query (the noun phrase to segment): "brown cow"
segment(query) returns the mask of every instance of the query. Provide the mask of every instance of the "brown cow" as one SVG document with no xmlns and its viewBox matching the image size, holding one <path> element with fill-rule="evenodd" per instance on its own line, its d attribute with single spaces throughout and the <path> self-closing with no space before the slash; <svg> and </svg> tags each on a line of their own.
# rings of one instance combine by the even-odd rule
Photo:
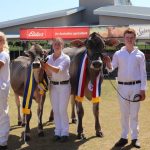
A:
<svg viewBox="0 0 150 150">
<path fill-rule="evenodd" d="M 38 108 L 37 112 L 38 118 L 38 134 L 39 136 L 43 136 L 43 129 L 42 120 L 43 106 L 45 99 L 45 91 L 43 95 L 41 94 L 40 93 L 39 83 L 43 81 L 44 76 L 44 72 L 41 68 L 40 61 L 40 59 L 43 59 L 44 53 L 44 51 L 40 45 L 34 44 L 36 45 L 31 46 L 30 50 L 26 51 L 28 52 L 25 54 L 29 56 L 20 56 L 12 61 L 10 65 L 11 76 L 11 80 L 10 78 L 12 88 L 15 94 L 16 99 L 16 103 L 18 107 L 18 122 L 22 121 L 21 120 L 20 109 L 20 105 L 19 96 L 23 96 L 24 92 L 24 90 L 27 78 L 28 70 L 28 69 L 32 63 L 33 66 L 34 74 L 34 76 L 36 83 L 34 92 L 33 97 L 38 104 Z M 26 117 L 25 127 L 24 140 L 27 141 L 30 139 L 30 128 L 29 124 L 32 114 L 32 112 L 24 117 Z"/>
</svg>

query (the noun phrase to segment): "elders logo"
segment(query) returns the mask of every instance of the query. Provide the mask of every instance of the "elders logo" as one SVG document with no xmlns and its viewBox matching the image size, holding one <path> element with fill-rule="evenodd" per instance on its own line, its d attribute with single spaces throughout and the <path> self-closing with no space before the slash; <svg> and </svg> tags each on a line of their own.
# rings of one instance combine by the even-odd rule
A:
<svg viewBox="0 0 150 150">
<path fill-rule="evenodd" d="M 44 37 L 45 35 L 45 33 L 37 31 L 31 31 L 27 33 L 28 37 Z"/>
</svg>

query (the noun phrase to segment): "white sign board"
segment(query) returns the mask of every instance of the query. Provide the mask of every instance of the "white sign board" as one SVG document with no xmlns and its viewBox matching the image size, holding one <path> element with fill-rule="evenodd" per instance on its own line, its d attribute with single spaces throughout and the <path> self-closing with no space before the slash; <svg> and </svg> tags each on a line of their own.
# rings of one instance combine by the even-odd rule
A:
<svg viewBox="0 0 150 150">
<path fill-rule="evenodd" d="M 130 25 L 129 27 L 134 29 L 135 30 L 137 35 L 137 39 L 150 39 L 150 25 Z"/>
</svg>

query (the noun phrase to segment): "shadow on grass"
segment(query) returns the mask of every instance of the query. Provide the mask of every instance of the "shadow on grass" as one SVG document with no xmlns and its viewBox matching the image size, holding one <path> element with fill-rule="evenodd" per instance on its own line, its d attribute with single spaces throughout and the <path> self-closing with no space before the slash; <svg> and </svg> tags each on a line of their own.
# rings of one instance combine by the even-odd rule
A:
<svg viewBox="0 0 150 150">
<path fill-rule="evenodd" d="M 135 147 L 132 146 L 134 145 L 129 144 L 131 145 L 127 145 L 123 147 L 112 147 L 111 150 L 130 150 Z"/>
<path fill-rule="evenodd" d="M 45 129 L 44 130 L 44 137 L 38 137 L 37 132 L 37 128 L 32 128 L 31 131 L 31 140 L 27 143 L 24 142 L 21 136 L 21 132 L 19 136 L 11 134 L 10 134 L 8 142 L 8 146 L 9 150 L 78 150 L 80 146 L 81 145 L 85 143 L 89 140 L 93 138 L 98 138 L 95 136 L 93 136 L 83 140 L 77 140 L 76 138 L 76 134 L 70 133 L 69 140 L 69 141 L 64 143 L 56 142 L 52 141 L 54 133 L 54 128 L 50 126 L 52 123 L 44 123 L 44 127 L 48 126 L 50 127 Z M 15 130 L 15 128 L 12 129 Z M 17 131 L 17 126 L 16 129 Z"/>
<path fill-rule="evenodd" d="M 23 126 L 14 125 L 10 127 L 10 131 L 21 128 L 23 128 Z"/>
</svg>

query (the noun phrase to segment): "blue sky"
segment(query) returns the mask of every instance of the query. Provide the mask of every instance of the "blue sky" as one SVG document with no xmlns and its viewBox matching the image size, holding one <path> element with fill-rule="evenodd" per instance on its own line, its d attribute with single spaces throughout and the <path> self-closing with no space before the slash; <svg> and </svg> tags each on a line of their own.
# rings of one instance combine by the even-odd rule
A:
<svg viewBox="0 0 150 150">
<path fill-rule="evenodd" d="M 0 9 L 0 22 L 6 21 L 29 16 L 45 13 L 61 10 L 67 9 L 70 8 L 78 7 L 79 5 L 79 0 L 1 0 Z M 136 6 L 141 6 L 150 7 L 150 0 L 131 0 L 132 4 Z"/>
</svg>

